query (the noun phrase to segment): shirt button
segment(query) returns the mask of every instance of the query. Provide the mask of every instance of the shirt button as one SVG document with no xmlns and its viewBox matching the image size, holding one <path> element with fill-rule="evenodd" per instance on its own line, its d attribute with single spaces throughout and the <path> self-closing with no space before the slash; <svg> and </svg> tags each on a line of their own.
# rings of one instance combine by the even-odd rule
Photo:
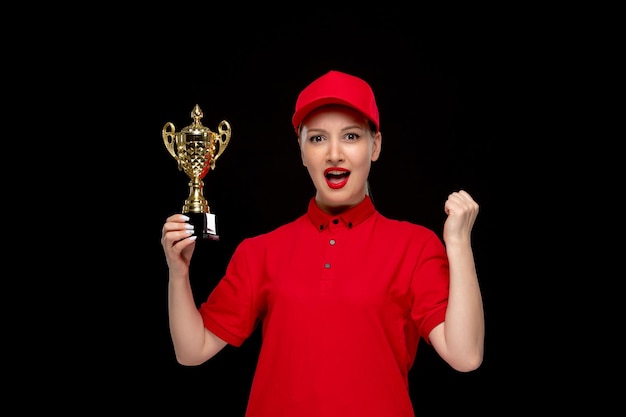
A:
<svg viewBox="0 0 626 417">
<path fill-rule="evenodd" d="M 330 267 L 330 263 L 327 263 L 323 266 L 327 269 L 331 268 Z"/>
<path fill-rule="evenodd" d="M 330 245 L 335 245 L 336 241 L 333 239 L 330 240 Z"/>
</svg>

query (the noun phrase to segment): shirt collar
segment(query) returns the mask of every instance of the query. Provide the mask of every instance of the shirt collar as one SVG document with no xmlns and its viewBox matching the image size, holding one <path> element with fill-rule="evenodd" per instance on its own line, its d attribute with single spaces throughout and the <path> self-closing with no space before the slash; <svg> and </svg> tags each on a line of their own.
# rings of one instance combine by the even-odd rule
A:
<svg viewBox="0 0 626 417">
<path fill-rule="evenodd" d="M 331 220 L 337 219 L 344 223 L 348 228 L 352 228 L 363 222 L 375 212 L 375 208 L 370 198 L 367 194 L 362 202 L 355 206 L 337 215 L 331 215 L 322 211 L 315 201 L 315 197 L 312 197 L 309 202 L 307 213 L 309 219 L 318 230 L 322 231 L 327 228 Z"/>
</svg>

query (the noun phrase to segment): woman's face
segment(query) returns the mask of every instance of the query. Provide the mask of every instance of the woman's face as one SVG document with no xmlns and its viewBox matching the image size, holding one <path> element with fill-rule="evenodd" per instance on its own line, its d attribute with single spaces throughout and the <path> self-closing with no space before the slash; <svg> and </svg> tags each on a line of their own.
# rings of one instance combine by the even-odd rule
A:
<svg viewBox="0 0 626 417">
<path fill-rule="evenodd" d="M 381 148 L 381 132 L 372 133 L 366 119 L 359 113 L 347 107 L 334 105 L 319 108 L 310 113 L 303 122 L 299 137 L 299 142 L 303 164 L 307 169 L 316 189 L 316 201 L 321 208 L 329 213 L 355 206 L 363 200 L 366 192 L 366 185 L 372 161 L 378 160 Z"/>
</svg>

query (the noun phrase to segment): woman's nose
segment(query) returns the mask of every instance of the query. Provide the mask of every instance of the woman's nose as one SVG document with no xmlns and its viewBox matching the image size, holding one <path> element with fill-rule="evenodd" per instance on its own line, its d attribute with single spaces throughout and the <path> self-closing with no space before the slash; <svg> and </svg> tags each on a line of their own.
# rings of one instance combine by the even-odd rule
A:
<svg viewBox="0 0 626 417">
<path fill-rule="evenodd" d="M 331 138 L 328 143 L 328 161 L 335 162 L 343 160 L 343 158 L 340 139 L 336 138 Z"/>
</svg>

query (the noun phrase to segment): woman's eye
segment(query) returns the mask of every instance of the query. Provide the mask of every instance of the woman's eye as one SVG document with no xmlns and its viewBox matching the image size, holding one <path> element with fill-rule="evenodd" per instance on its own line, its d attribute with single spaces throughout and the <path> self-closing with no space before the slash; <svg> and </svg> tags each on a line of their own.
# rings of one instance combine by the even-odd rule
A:
<svg viewBox="0 0 626 417">
<path fill-rule="evenodd" d="M 309 140 L 312 142 L 319 142 L 323 140 L 323 137 L 319 135 L 317 136 L 312 136 Z"/>
<path fill-rule="evenodd" d="M 353 133 L 349 133 L 344 137 L 348 140 L 357 140 L 360 136 L 357 134 Z"/>
</svg>

